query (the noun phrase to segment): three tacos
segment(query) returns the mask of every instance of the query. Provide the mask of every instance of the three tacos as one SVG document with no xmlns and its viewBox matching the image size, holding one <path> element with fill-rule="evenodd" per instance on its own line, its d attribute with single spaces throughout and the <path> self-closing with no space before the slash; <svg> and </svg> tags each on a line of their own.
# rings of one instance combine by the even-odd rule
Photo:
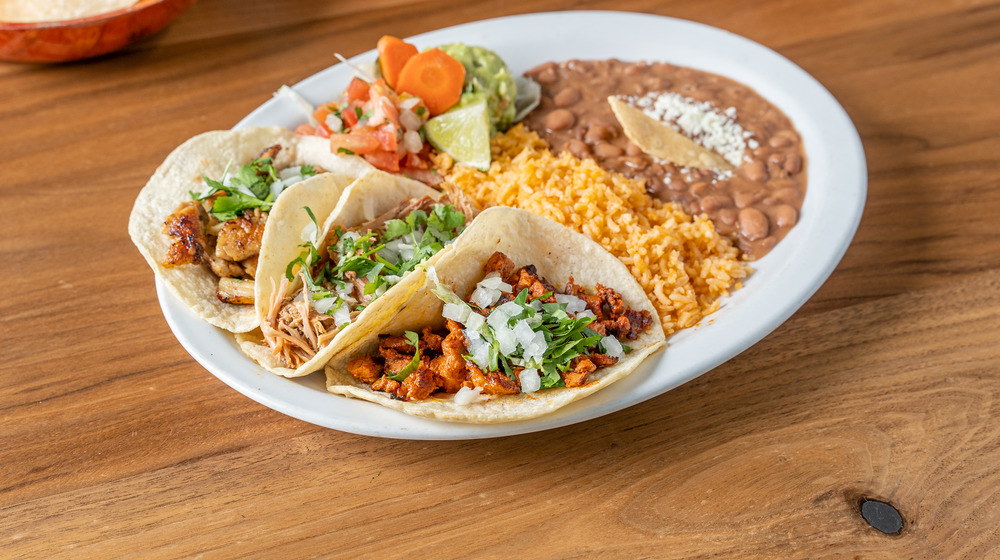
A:
<svg viewBox="0 0 1000 560">
<path fill-rule="evenodd" d="M 269 371 L 290 378 L 325 369 L 328 391 L 369 401 L 411 414 L 444 420 L 482 423 L 520 420 L 540 416 L 590 394 L 627 375 L 665 343 L 653 305 L 625 266 L 598 244 L 554 222 L 520 210 L 494 207 L 476 216 L 465 204 L 449 205 L 441 192 L 400 176 L 377 171 L 361 159 L 331 154 L 323 139 L 297 135 L 277 127 L 211 132 L 194 137 L 172 152 L 138 195 L 129 223 L 129 234 L 158 277 L 177 297 L 208 323 L 234 333 L 242 350 Z M 477 381 L 464 381 L 463 397 L 441 390 L 411 401 L 358 380 L 348 371 L 351 360 L 378 350 L 382 338 L 444 325 L 442 292 L 466 300 L 484 278 L 484 268 L 499 251 L 520 269 L 526 267 L 546 283 L 584 297 L 608 286 L 630 310 L 649 316 L 648 327 L 627 342 L 630 352 L 595 370 L 574 386 L 563 384 L 530 392 L 520 391 L 524 366 L 516 372 L 484 371 L 485 376 L 505 375 L 519 388 L 515 394 L 467 395 Z M 245 275 L 228 283 L 249 282 L 249 303 L 228 303 L 221 299 L 225 281 L 214 262 L 176 264 L 178 247 L 209 259 L 224 252 L 222 238 L 194 242 L 174 225 L 190 223 L 195 215 L 204 231 L 224 237 L 226 228 L 256 238 L 245 260 L 229 263 Z M 230 203 L 245 196 L 258 196 L 258 207 L 226 213 L 216 201 Z M 187 223 L 176 217 L 183 209 L 189 217 Z M 600 354 L 602 346 L 587 351 Z"/>
</svg>

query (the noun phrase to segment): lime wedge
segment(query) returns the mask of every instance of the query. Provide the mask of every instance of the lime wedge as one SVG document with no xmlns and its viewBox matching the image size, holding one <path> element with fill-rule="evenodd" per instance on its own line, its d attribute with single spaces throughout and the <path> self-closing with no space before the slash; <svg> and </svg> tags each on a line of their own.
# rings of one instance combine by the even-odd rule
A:
<svg viewBox="0 0 1000 560">
<path fill-rule="evenodd" d="M 483 171 L 488 170 L 491 161 L 490 142 L 490 125 L 486 100 L 451 110 L 429 120 L 423 126 L 428 141 L 437 149 L 450 155 L 456 163 L 476 168 Z"/>
</svg>

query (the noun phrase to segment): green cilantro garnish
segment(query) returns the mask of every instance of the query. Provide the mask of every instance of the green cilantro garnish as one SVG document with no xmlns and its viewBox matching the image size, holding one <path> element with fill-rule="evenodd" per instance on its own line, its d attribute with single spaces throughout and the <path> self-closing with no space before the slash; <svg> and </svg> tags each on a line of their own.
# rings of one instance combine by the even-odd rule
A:
<svg viewBox="0 0 1000 560">
<path fill-rule="evenodd" d="M 419 340 L 417 333 L 410 331 L 405 331 L 404 336 L 408 343 L 415 348 L 415 353 L 413 359 L 402 369 L 393 375 L 389 376 L 393 380 L 400 382 L 404 381 L 410 374 L 418 369 L 420 362 L 420 355 L 418 342 Z"/>
<path fill-rule="evenodd" d="M 271 192 L 271 185 L 278 179 L 272 158 L 258 158 L 252 162 L 238 167 L 230 177 L 228 186 L 221 181 L 210 179 L 202 174 L 202 179 L 209 188 L 203 193 L 190 192 L 192 199 L 198 201 L 203 200 L 220 191 L 226 192 L 226 196 L 217 197 L 213 202 L 210 212 L 219 222 L 238 218 L 245 209 L 259 208 L 265 212 L 270 211 L 274 201 Z M 232 162 L 230 162 L 222 176 L 225 177 L 229 172 Z M 316 173 L 310 167 L 311 175 Z"/>
<path fill-rule="evenodd" d="M 339 154 L 353 155 L 356 153 L 348 149 L 342 147 L 338 147 L 337 152 Z"/>
<path fill-rule="evenodd" d="M 337 226 L 329 236 L 329 246 L 317 247 L 311 241 L 301 244 L 303 251 L 287 264 L 285 274 L 289 282 L 297 275 L 301 275 L 314 300 L 329 297 L 337 297 L 341 299 L 329 313 L 339 308 L 344 288 L 359 281 L 364 284 L 359 295 L 352 290 L 354 301 L 349 298 L 346 302 L 356 311 L 360 311 L 396 284 L 409 272 L 442 249 L 464 229 L 465 216 L 449 205 L 435 205 L 429 213 L 421 210 L 414 211 L 401 219 L 388 222 L 383 231 L 361 233 L 345 230 Z M 386 244 L 398 239 L 396 247 L 404 244 L 413 249 L 412 258 L 404 258 L 402 250 L 387 249 Z M 318 221 L 309 208 L 304 208 L 318 231 Z"/>
<path fill-rule="evenodd" d="M 524 347 L 519 342 L 514 351 L 505 355 L 500 352 L 500 345 L 493 326 L 487 321 L 478 331 L 479 335 L 489 346 L 489 355 L 485 366 L 490 371 L 501 371 L 513 380 L 515 367 L 536 368 L 541 379 L 541 388 L 562 387 L 564 383 L 560 374 L 569 370 L 572 359 L 591 352 L 603 337 L 588 327 L 594 318 L 584 316 L 575 318 L 566 313 L 566 303 L 541 303 L 540 298 L 527 302 L 528 290 L 523 288 L 505 309 L 509 313 L 512 307 L 518 308 L 506 320 L 505 327 L 512 328 L 521 321 L 525 321 L 534 333 L 542 333 L 545 341 L 545 347 L 540 360 L 537 355 L 526 356 Z M 439 284 L 434 291 L 438 298 L 447 303 L 454 303 L 457 298 L 451 290 Z M 473 356 L 467 354 L 466 359 L 474 360 Z"/>
</svg>

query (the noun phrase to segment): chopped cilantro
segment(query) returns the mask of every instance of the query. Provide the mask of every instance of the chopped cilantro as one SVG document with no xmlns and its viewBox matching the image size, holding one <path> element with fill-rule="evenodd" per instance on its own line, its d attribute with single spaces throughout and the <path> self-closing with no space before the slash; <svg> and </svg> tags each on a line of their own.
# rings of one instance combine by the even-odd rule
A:
<svg viewBox="0 0 1000 560">
<path fill-rule="evenodd" d="M 218 221 L 225 221 L 237 218 L 247 209 L 258 208 L 265 212 L 270 211 L 274 201 L 271 192 L 271 185 L 279 179 L 271 158 L 259 158 L 247 164 L 241 165 L 230 175 L 229 171 L 233 162 L 228 164 L 223 174 L 224 179 L 228 175 L 228 185 L 224 184 L 224 180 L 213 180 L 203 175 L 202 179 L 209 188 L 203 193 L 190 192 L 192 199 L 199 201 L 204 200 L 221 191 L 227 195 L 217 197 L 213 200 L 210 212 Z M 309 174 L 315 174 L 315 170 L 310 166 L 303 166 L 302 176 L 306 176 L 305 168 L 309 167 Z"/>
<path fill-rule="evenodd" d="M 353 311 L 360 311 L 395 285 L 406 275 L 449 243 L 465 228 L 465 216 L 450 206 L 437 204 L 428 213 L 417 209 L 401 219 L 388 221 L 383 230 L 367 232 L 346 231 L 338 226 L 330 233 L 324 246 L 318 247 L 310 241 L 300 245 L 304 250 L 287 264 L 285 274 L 290 281 L 297 275 L 301 275 L 314 300 L 336 296 L 342 298 L 346 287 L 352 287 L 346 301 Z M 303 207 L 318 230 L 319 224 L 311 209 Z M 397 249 L 386 248 L 391 241 Z M 406 245 L 407 250 L 397 250 L 401 245 Z M 357 292 L 352 285 L 358 285 Z"/>
<path fill-rule="evenodd" d="M 339 154 L 353 155 L 356 154 L 352 151 L 348 149 L 342 147 L 338 147 L 337 152 Z"/>
<path fill-rule="evenodd" d="M 419 341 L 418 335 L 414 332 L 410 331 L 405 331 L 404 336 L 408 343 L 415 348 L 415 353 L 413 359 L 402 369 L 389 377 L 396 381 L 402 382 L 419 367 L 420 362 Z"/>
<path fill-rule="evenodd" d="M 489 354 L 486 365 L 489 371 L 501 371 L 513 380 L 515 367 L 536 368 L 541 379 L 541 388 L 547 388 L 565 386 L 560 373 L 568 371 L 572 360 L 593 351 L 603 337 L 588 327 L 594 319 L 585 316 L 575 318 L 566 313 L 566 303 L 544 303 L 537 309 L 528 300 L 528 289 L 522 289 L 512 301 L 521 309 L 509 315 L 504 327 L 513 328 L 521 321 L 525 321 L 534 333 L 541 333 L 545 341 L 545 347 L 540 359 L 535 355 L 526 356 L 524 344 L 519 341 L 514 351 L 505 355 L 500 352 L 500 345 L 493 325 L 487 322 L 478 331 L 483 340 L 489 344 Z M 453 303 L 457 296 L 446 286 L 439 284 L 434 291 L 438 298 L 447 303 Z M 471 360 L 473 356 L 465 356 Z"/>
</svg>

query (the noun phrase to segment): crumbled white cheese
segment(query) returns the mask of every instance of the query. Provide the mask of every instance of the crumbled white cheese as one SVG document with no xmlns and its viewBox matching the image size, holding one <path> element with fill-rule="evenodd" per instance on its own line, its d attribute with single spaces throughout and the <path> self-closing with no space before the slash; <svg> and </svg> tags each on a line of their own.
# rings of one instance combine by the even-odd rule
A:
<svg viewBox="0 0 1000 560">
<path fill-rule="evenodd" d="M 690 138 L 702 146 L 718 153 L 731 164 L 738 167 L 747 148 L 747 138 L 753 134 L 743 130 L 736 121 L 737 112 L 734 106 L 719 112 L 710 102 L 702 102 L 671 92 L 652 92 L 640 97 L 625 97 L 625 101 L 640 109 L 649 116 L 665 123 L 675 130 Z"/>
</svg>

